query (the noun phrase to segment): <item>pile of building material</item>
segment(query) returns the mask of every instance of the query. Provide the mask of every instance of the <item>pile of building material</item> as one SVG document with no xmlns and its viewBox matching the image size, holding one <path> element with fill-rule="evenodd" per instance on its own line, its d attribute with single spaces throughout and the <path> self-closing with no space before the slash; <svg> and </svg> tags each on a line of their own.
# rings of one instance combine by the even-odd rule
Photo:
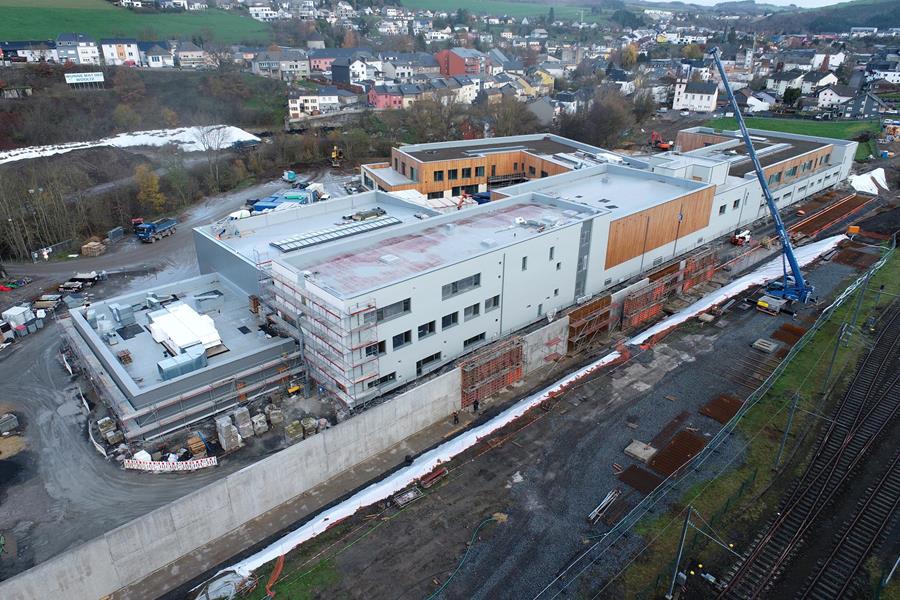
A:
<svg viewBox="0 0 900 600">
<path fill-rule="evenodd" d="M 187 438 L 187 445 L 194 459 L 205 458 L 207 455 L 207 449 L 205 444 L 199 434 L 193 434 Z"/>
<path fill-rule="evenodd" d="M 299 420 L 295 420 L 288 424 L 285 428 L 285 435 L 288 441 L 293 442 L 302 439 L 304 435 L 304 431 Z"/>
<path fill-rule="evenodd" d="M 5 434 L 12 431 L 16 430 L 18 428 L 19 424 L 16 416 L 11 413 L 7 413 L 0 416 L 0 434 Z"/>
<path fill-rule="evenodd" d="M 243 438 L 254 437 L 254 427 L 250 416 L 249 411 L 246 407 L 239 407 L 234 412 L 234 421 L 239 435 Z"/>
<path fill-rule="evenodd" d="M 239 448 L 241 444 L 241 439 L 237 427 L 233 424 L 229 416 L 224 415 L 216 418 L 216 428 L 220 445 L 224 452 L 228 452 Z"/>
<path fill-rule="evenodd" d="M 183 302 L 173 302 L 161 309 L 149 312 L 147 316 L 150 321 L 148 326 L 153 339 L 167 348 L 174 355 L 183 353 L 187 347 L 201 344 L 205 350 L 223 344 L 212 318 L 207 315 L 201 315 L 191 307 Z"/>
<path fill-rule="evenodd" d="M 273 404 L 268 404 L 264 409 L 270 423 L 273 427 L 280 425 L 284 422 L 284 415 L 282 410 Z"/>
<path fill-rule="evenodd" d="M 91 241 L 81 246 L 81 254 L 84 256 L 88 256 L 92 257 L 99 256 L 105 253 L 106 247 L 103 243 L 96 241 Z"/>
<path fill-rule="evenodd" d="M 253 429 L 255 435 L 260 435 L 268 431 L 268 425 L 265 414 L 260 413 L 255 415 L 251 418 Z"/>
</svg>

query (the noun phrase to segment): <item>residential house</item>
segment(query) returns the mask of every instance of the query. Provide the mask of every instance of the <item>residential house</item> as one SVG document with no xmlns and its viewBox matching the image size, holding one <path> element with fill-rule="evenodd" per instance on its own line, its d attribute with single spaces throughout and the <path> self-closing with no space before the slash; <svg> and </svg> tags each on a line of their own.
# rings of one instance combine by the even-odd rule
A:
<svg viewBox="0 0 900 600">
<path fill-rule="evenodd" d="M 208 67 L 207 56 L 205 51 L 189 41 L 182 41 L 177 44 L 176 56 L 178 65 L 183 68 L 203 68 Z"/>
<path fill-rule="evenodd" d="M 758 92 L 754 92 L 748 87 L 735 91 L 735 98 L 740 108 L 743 113 L 752 113 L 769 111 L 776 102 L 775 98 L 769 95 Z"/>
<path fill-rule="evenodd" d="M 313 31 L 309 36 L 306 41 L 306 45 L 307 49 L 325 49 L 325 44 L 324 39 L 318 31 Z"/>
<path fill-rule="evenodd" d="M 687 110 L 699 112 L 714 112 L 718 98 L 718 85 L 714 82 L 690 81 L 686 81 L 682 79 L 677 81 L 675 85 L 675 90 L 672 108 L 675 110 Z"/>
<path fill-rule="evenodd" d="M 266 51 L 256 54 L 251 62 L 251 72 L 257 75 L 287 81 L 309 78 L 310 72 L 308 59 L 302 50 L 290 49 L 286 49 L 278 51 Z"/>
<path fill-rule="evenodd" d="M 89 64 L 100 65 L 100 53 L 97 45 L 93 38 L 84 34 L 78 33 L 63 33 L 58 36 L 56 42 L 57 57 L 59 62 L 70 62 L 76 64 Z"/>
<path fill-rule="evenodd" d="M 351 19 L 356 18 L 357 12 L 350 4 L 342 0 L 343 1 L 338 2 L 334 10 L 336 16 L 341 19 Z"/>
<path fill-rule="evenodd" d="M 790 71 L 797 70 L 807 72 L 813 69 L 813 63 L 815 55 L 815 50 L 795 50 L 783 53 L 779 58 L 782 66 L 782 71 Z"/>
<path fill-rule="evenodd" d="M 858 94 L 854 97 L 838 106 L 838 111 L 843 118 L 878 118 L 884 114 L 891 111 L 891 107 L 886 104 L 881 98 L 870 92 L 863 92 Z"/>
<path fill-rule="evenodd" d="M 824 70 L 834 70 L 839 68 L 847 58 L 847 55 L 842 50 L 835 53 L 823 52 L 820 51 L 815 53 L 811 62 L 812 68 L 817 70 L 823 68 L 823 64 L 825 65 Z"/>
<path fill-rule="evenodd" d="M 58 62 L 58 57 L 56 47 L 56 42 L 52 40 L 45 41 L 22 41 L 0 42 L 0 57 L 4 60 L 27 62 Z"/>
<path fill-rule="evenodd" d="M 618 87 L 622 94 L 627 95 L 633 93 L 635 89 L 634 78 L 632 74 L 628 73 L 621 69 L 611 69 L 607 74 L 606 81 L 613 83 Z"/>
<path fill-rule="evenodd" d="M 828 109 L 844 103 L 856 97 L 858 92 L 849 86 L 843 85 L 832 85 L 819 92 L 817 96 L 818 100 L 818 107 L 821 109 Z"/>
<path fill-rule="evenodd" d="M 205 10 L 209 7 L 206 2 L 191 0 L 170 0 L 171 5 L 177 8 L 181 8 L 186 11 L 198 11 Z"/>
<path fill-rule="evenodd" d="M 308 54 L 310 66 L 310 71 L 330 71 L 332 62 L 339 58 L 354 59 L 358 58 L 373 59 L 374 57 L 369 49 L 360 47 L 361 48 L 321 48 L 311 49 Z"/>
<path fill-rule="evenodd" d="M 399 85 L 375 85 L 370 88 L 367 94 L 367 99 L 369 106 L 378 109 L 398 109 L 403 108 L 403 94 Z"/>
<path fill-rule="evenodd" d="M 434 56 L 440 66 L 440 73 L 446 77 L 461 75 L 492 75 L 492 61 L 489 56 L 477 50 L 466 48 L 452 48 L 438 52 Z"/>
<path fill-rule="evenodd" d="M 801 89 L 805 72 L 800 70 L 791 70 L 789 71 L 784 71 L 773 74 L 767 78 L 766 89 L 773 92 L 779 97 L 783 97 L 787 89 L 792 88 Z"/>
<path fill-rule="evenodd" d="M 274 9 L 271 4 L 267 2 L 258 0 L 247 6 L 251 18 L 263 22 L 272 22 L 283 19 L 291 19 L 291 14 L 281 9 Z"/>
<path fill-rule="evenodd" d="M 885 70 L 877 69 L 873 71 L 870 76 L 872 80 L 883 80 L 893 84 L 900 84 L 900 68 L 896 64 L 893 70 Z"/>
<path fill-rule="evenodd" d="M 875 36 L 878 32 L 878 27 L 850 27 L 850 38 L 864 37 Z"/>
<path fill-rule="evenodd" d="M 802 94 L 807 95 L 812 94 L 818 90 L 828 86 L 833 85 L 838 83 L 838 79 L 832 72 L 825 72 L 817 70 L 813 70 L 805 74 L 802 79 L 801 90 Z"/>
<path fill-rule="evenodd" d="M 151 68 L 170 68 L 175 66 L 175 61 L 172 52 L 168 49 L 163 47 L 155 42 L 152 46 L 142 53 L 142 63 Z"/>
<path fill-rule="evenodd" d="M 99 40 L 104 63 L 111 66 L 132 65 L 140 65 L 140 52 L 137 44 L 137 40 L 132 38 L 107 38 Z"/>
</svg>

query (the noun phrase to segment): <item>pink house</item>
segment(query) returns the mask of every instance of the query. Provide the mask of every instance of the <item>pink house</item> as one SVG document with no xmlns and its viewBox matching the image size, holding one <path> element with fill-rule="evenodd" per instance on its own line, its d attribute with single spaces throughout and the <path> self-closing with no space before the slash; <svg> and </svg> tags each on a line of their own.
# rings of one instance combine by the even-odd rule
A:
<svg viewBox="0 0 900 600">
<path fill-rule="evenodd" d="M 399 86 L 391 85 L 377 85 L 369 89 L 368 96 L 368 101 L 369 105 L 377 109 L 394 109 L 403 107 L 403 95 Z"/>
</svg>

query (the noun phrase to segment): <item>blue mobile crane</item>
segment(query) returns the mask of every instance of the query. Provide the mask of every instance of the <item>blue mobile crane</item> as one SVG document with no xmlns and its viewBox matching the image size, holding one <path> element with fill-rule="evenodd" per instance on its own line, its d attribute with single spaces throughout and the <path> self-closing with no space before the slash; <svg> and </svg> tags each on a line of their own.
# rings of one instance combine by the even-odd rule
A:
<svg viewBox="0 0 900 600">
<path fill-rule="evenodd" d="M 721 62 L 719 48 L 713 48 L 710 52 L 719 73 L 749 156 L 751 160 L 782 245 L 783 271 L 783 277 L 779 286 L 769 286 L 766 295 L 790 301 L 796 301 L 804 303 L 810 301 L 813 288 L 806 282 L 793 250 L 789 235 L 781 218 L 770 190 L 762 167 L 755 152 L 750 136 Z M 784 264 L 785 259 L 791 268 L 791 276 L 787 272 L 787 268 Z"/>
</svg>

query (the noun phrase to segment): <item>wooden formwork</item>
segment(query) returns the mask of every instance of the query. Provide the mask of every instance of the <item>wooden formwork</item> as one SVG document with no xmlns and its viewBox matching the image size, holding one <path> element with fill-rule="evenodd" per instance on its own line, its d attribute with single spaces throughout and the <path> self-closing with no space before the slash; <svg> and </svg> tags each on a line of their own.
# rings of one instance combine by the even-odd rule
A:
<svg viewBox="0 0 900 600">
<path fill-rule="evenodd" d="M 462 380 L 461 406 L 465 407 L 491 396 L 506 387 L 522 379 L 524 371 L 524 343 L 521 337 L 515 337 L 485 347 L 459 363 Z"/>
</svg>

